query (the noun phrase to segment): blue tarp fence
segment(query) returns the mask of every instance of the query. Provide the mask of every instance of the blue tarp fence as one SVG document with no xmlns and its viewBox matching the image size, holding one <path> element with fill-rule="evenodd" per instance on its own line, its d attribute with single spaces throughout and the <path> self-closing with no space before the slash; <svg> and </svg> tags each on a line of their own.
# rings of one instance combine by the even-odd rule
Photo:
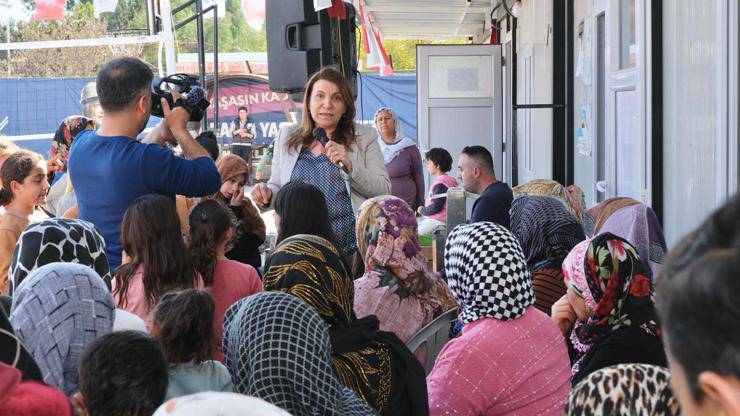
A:
<svg viewBox="0 0 740 416">
<path fill-rule="evenodd" d="M 19 146 L 33 150 L 47 156 L 53 134 L 63 119 L 68 116 L 82 113 L 82 106 L 80 102 L 80 93 L 85 85 L 93 79 L 85 78 L 1 78 L 0 86 L 0 135 L 11 137 Z M 366 123 L 373 123 L 373 117 L 376 110 L 381 107 L 390 107 L 399 115 L 405 134 L 411 138 L 416 140 L 416 75 L 405 75 L 386 77 L 369 74 L 360 74 L 357 80 L 358 84 L 357 111 L 356 121 Z M 265 120 L 261 120 L 258 112 L 250 116 L 256 124 L 276 121 L 273 114 L 265 113 Z M 152 117 L 148 126 L 154 126 L 160 119 Z M 274 137 L 275 130 L 268 135 Z"/>
</svg>

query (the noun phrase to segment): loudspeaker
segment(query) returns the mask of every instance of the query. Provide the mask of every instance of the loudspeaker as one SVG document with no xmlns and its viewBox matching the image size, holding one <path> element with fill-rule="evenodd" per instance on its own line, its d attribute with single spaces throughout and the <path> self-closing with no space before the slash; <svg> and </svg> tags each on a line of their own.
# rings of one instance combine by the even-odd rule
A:
<svg viewBox="0 0 740 416">
<path fill-rule="evenodd" d="M 351 86 L 356 97 L 357 52 L 356 47 L 356 12 L 352 4 L 346 3 L 347 19 L 330 18 L 326 10 L 315 12 L 313 6 L 313 0 L 267 0 L 266 5 L 266 24 L 269 84 L 272 91 L 296 94 L 302 92 L 309 78 L 323 66 L 332 66 L 344 74 Z"/>
</svg>

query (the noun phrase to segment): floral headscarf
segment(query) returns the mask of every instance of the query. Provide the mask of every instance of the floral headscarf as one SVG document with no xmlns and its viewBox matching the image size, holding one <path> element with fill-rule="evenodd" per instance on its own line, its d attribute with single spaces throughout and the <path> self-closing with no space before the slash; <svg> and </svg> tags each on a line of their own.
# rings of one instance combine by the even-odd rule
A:
<svg viewBox="0 0 740 416">
<path fill-rule="evenodd" d="M 52 143 L 47 164 L 47 177 L 50 184 L 52 182 L 57 172 L 66 172 L 67 168 L 67 161 L 69 150 L 76 135 L 86 129 L 89 124 L 93 123 L 93 120 L 87 118 L 82 116 L 71 116 L 64 119 L 55 133 Z"/>
<path fill-rule="evenodd" d="M 426 269 L 427 260 L 422 256 L 416 219 L 408 204 L 401 199 L 394 196 L 387 195 L 369 199 L 363 203 L 359 210 L 356 232 L 359 251 L 364 260 L 366 273 L 379 273 L 382 286 L 397 285 L 396 294 L 402 299 L 412 295 L 424 298 L 435 297 L 441 300 L 447 310 L 457 305 L 447 288 L 440 288 L 434 275 Z"/>
<path fill-rule="evenodd" d="M 580 362 L 590 347 L 606 338 L 616 330 L 626 327 L 638 327 L 653 336 L 659 336 L 653 297 L 653 289 L 649 270 L 641 260 L 635 248 L 624 239 L 609 233 L 604 233 L 591 240 L 584 251 L 582 243 L 575 247 L 563 265 L 566 284 L 578 289 L 589 307 L 591 314 L 585 322 L 578 321 L 569 338 L 578 354 L 572 369 L 574 375 L 580 370 Z M 582 269 L 566 267 L 579 258 L 582 251 L 584 260 Z"/>
</svg>

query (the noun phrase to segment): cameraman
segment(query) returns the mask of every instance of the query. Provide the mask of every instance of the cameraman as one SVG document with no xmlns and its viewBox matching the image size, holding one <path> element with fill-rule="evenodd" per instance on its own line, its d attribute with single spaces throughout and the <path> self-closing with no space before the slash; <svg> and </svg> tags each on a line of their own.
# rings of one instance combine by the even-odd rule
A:
<svg viewBox="0 0 740 416">
<path fill-rule="evenodd" d="M 91 222 L 99 228 L 105 240 L 110 269 L 115 270 L 122 262 L 122 251 L 120 240 L 120 228 L 123 215 L 133 200 L 145 194 L 163 194 L 174 199 L 176 194 L 197 197 L 217 193 L 221 185 L 220 175 L 208 153 L 195 141 L 186 128 L 190 115 L 182 106 L 170 109 L 166 100 L 162 99 L 164 119 L 143 142 L 136 141 L 137 135 L 143 131 L 149 119 L 152 105 L 151 85 L 153 78 L 152 72 L 146 64 L 136 58 L 117 58 L 106 63 L 97 75 L 96 87 L 103 114 L 101 125 L 97 131 L 85 131 L 73 142 L 68 161 L 68 171 L 75 188 L 79 210 L 79 218 Z M 185 158 L 176 157 L 171 150 L 163 146 L 166 142 L 179 144 Z"/>
</svg>

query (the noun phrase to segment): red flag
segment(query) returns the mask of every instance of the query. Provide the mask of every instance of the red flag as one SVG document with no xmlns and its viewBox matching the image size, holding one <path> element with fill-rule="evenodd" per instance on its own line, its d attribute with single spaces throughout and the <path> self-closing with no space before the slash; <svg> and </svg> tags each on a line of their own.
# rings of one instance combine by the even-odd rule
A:
<svg viewBox="0 0 740 416">
<path fill-rule="evenodd" d="M 65 0 L 36 0 L 35 9 L 32 15 L 32 21 L 49 20 L 57 20 L 61 19 L 64 11 L 65 4 Z"/>
<path fill-rule="evenodd" d="M 338 17 L 342 20 L 345 20 L 347 17 L 346 9 L 344 0 L 332 0 L 332 6 L 327 10 L 329 17 L 335 18 Z"/>
<path fill-rule="evenodd" d="M 361 17 L 362 27 L 362 40 L 366 56 L 367 69 L 378 70 L 381 76 L 391 76 L 394 72 L 388 55 L 377 32 L 369 18 L 364 12 L 364 7 L 360 4 L 359 8 Z"/>
</svg>

